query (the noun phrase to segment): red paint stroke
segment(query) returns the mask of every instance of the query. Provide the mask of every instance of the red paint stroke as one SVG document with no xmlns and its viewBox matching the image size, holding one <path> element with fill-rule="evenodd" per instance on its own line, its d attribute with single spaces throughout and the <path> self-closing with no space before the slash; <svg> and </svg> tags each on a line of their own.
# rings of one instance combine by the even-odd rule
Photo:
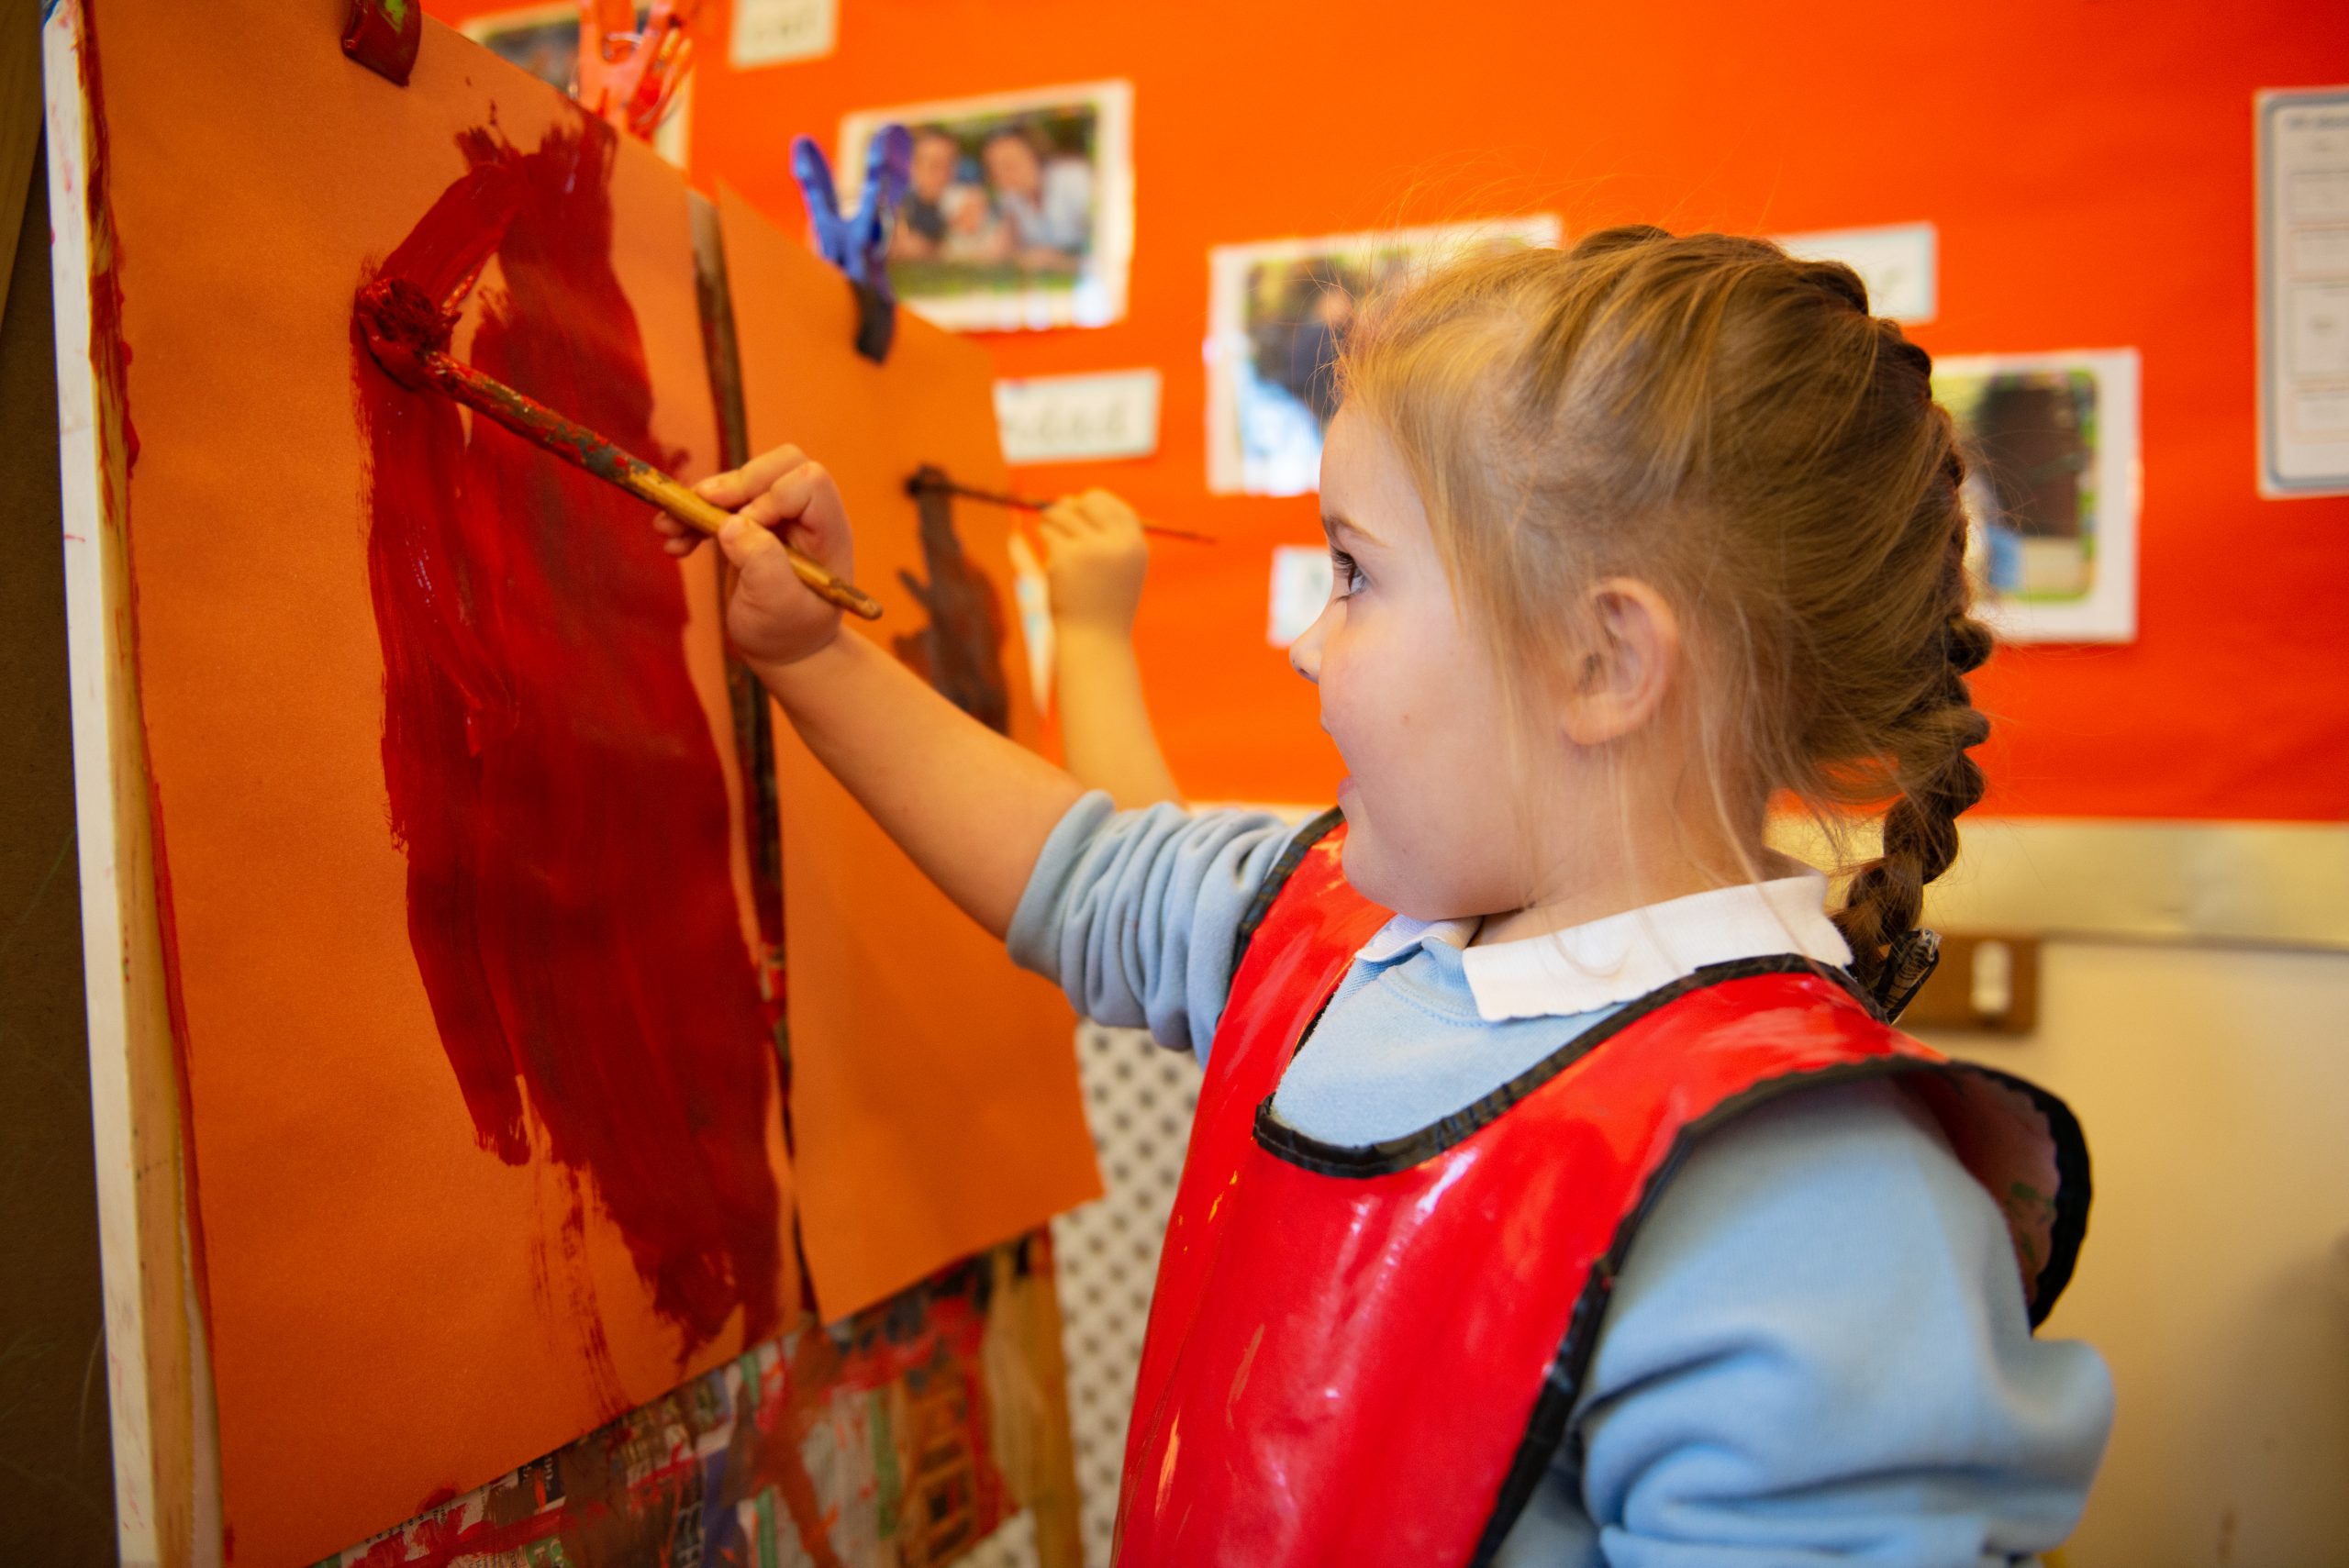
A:
<svg viewBox="0 0 2349 1568">
<path fill-rule="evenodd" d="M 483 1146 L 511 1164 L 529 1158 L 526 1102 L 559 1162 L 591 1175 L 662 1317 L 682 1332 L 681 1356 L 716 1336 L 739 1307 L 747 1340 L 774 1331 L 782 1216 L 764 1138 L 772 1054 L 755 971 L 737 919 L 721 761 L 683 657 L 684 585 L 633 500 L 483 418 L 467 427 L 447 398 L 403 389 L 380 370 L 353 326 L 353 384 L 371 453 L 368 553 L 377 628 L 385 663 L 384 758 L 393 830 L 408 855 L 409 936 L 446 1051 Z M 651 428 L 652 395 L 637 323 L 611 265 L 613 133 L 581 117 L 525 154 L 485 128 L 458 139 L 469 169 L 369 277 L 403 277 L 440 301 L 461 299 L 494 254 L 504 289 L 481 300 L 469 362 L 666 465 Z"/>
<path fill-rule="evenodd" d="M 78 7 L 77 61 L 84 104 L 84 209 L 90 268 L 91 362 L 96 382 L 102 450 L 100 476 L 104 519 L 128 517 L 128 496 L 117 484 L 126 485 L 139 453 L 139 440 L 129 415 L 126 384 L 131 353 L 124 333 L 120 246 L 110 202 L 110 149 L 95 22 L 87 4 Z M 119 450 L 121 472 L 117 476 L 110 459 Z"/>
</svg>

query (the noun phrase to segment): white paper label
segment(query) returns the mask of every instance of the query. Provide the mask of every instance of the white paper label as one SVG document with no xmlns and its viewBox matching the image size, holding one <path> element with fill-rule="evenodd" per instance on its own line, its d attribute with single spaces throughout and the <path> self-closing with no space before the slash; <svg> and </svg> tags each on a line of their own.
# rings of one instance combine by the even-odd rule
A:
<svg viewBox="0 0 2349 1568">
<path fill-rule="evenodd" d="M 2262 93 L 2257 99 L 2260 359 L 2260 491 L 2270 497 L 2349 493 L 2349 87 L 2317 91 Z"/>
<path fill-rule="evenodd" d="M 997 381 L 993 391 L 1004 457 L 1009 464 L 1143 457 L 1157 448 L 1161 377 L 1154 368 L 1105 373 Z"/>
<path fill-rule="evenodd" d="M 829 55 L 834 48 L 837 30 L 837 0 L 734 0 L 734 15 L 730 46 L 730 63 L 739 70 Z"/>
<path fill-rule="evenodd" d="M 1272 561 L 1268 641 L 1275 648 L 1287 648 L 1313 624 L 1329 602 L 1334 573 L 1327 546 L 1275 546 Z"/>
<path fill-rule="evenodd" d="M 1931 222 L 1787 235 L 1776 239 L 1789 253 L 1805 260 L 1841 261 L 1856 272 L 1867 288 L 1872 314 L 1909 323 L 1932 321 L 1937 307 L 1937 233 Z"/>
</svg>

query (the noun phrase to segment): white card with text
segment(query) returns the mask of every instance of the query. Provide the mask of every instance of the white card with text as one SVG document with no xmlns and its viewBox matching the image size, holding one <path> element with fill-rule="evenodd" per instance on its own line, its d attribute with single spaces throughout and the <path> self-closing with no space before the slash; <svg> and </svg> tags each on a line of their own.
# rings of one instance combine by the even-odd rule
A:
<svg viewBox="0 0 2349 1568">
<path fill-rule="evenodd" d="M 838 0 L 734 0 L 729 56 L 734 69 L 749 69 L 831 54 L 837 39 Z"/>
<path fill-rule="evenodd" d="M 1144 457 L 1155 451 L 1158 442 L 1161 375 L 1155 368 L 1110 373 L 998 381 L 995 384 L 996 407 L 1005 460 L 1011 465 Z"/>
</svg>

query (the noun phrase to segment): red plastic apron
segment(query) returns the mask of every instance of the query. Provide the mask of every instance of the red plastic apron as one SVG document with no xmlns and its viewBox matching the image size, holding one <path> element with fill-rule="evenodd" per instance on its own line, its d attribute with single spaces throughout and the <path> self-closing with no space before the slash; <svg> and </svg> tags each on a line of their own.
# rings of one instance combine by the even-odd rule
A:
<svg viewBox="0 0 2349 1568">
<path fill-rule="evenodd" d="M 1352 891 L 1339 868 L 1342 829 L 1292 852 L 1258 914 L 1211 1056 L 1151 1309 L 1128 1448 L 1117 1538 L 1119 1568 L 1381 1568 L 1487 1562 L 1557 1450 L 1615 1278 L 1639 1222 L 1698 1133 L 1775 1095 L 1829 1082 L 1897 1074 L 1939 1118 L 1959 1157 L 1999 1202 L 2009 1224 L 2034 1325 L 2070 1274 L 2087 1207 L 2087 1165 L 2076 1121 L 2054 1096 L 2005 1074 L 1951 1062 L 1887 1026 L 1842 981 L 1795 957 L 1720 965 L 1642 998 L 1478 1103 L 1411 1137 L 1364 1149 L 1325 1145 L 1278 1123 L 1269 1105 L 1281 1074 L 1361 947 L 1389 916 Z"/>
</svg>

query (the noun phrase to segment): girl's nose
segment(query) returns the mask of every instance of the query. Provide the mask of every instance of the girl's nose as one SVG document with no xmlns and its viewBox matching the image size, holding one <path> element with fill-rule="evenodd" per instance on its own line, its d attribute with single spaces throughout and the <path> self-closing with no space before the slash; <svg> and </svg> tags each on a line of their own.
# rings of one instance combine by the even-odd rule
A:
<svg viewBox="0 0 2349 1568">
<path fill-rule="evenodd" d="M 1315 621 L 1288 647 L 1288 658 L 1294 671 L 1318 687 L 1321 656 L 1321 648 L 1330 607 L 1326 604 Z"/>
</svg>

